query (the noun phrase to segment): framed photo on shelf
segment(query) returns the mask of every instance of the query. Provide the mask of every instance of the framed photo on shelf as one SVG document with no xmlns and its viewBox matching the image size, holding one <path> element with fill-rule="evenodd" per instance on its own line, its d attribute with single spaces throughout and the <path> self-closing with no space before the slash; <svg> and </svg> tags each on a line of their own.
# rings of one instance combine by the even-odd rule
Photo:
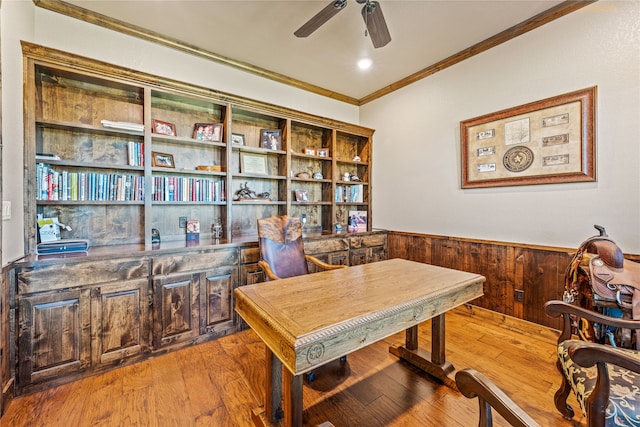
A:
<svg viewBox="0 0 640 427">
<path fill-rule="evenodd" d="M 596 181 L 594 136 L 595 132 L 595 110 L 596 86 L 584 89 L 477 117 L 460 122 L 462 173 L 461 188 L 472 188 Z"/>
<path fill-rule="evenodd" d="M 305 148 L 304 150 L 304 154 L 307 155 L 315 156 L 316 154 L 316 150 L 313 148 Z"/>
<path fill-rule="evenodd" d="M 282 139 L 281 130 L 277 129 L 262 129 L 261 134 L 260 147 L 275 150 L 282 150 Z"/>
<path fill-rule="evenodd" d="M 167 122 L 153 119 L 152 122 L 152 129 L 153 133 L 164 135 L 173 136 L 177 136 L 176 132 L 176 128 L 175 124 Z"/>
<path fill-rule="evenodd" d="M 316 154 L 320 157 L 329 157 L 329 150 L 324 148 L 319 148 L 321 149 L 317 149 Z"/>
<path fill-rule="evenodd" d="M 296 202 L 308 202 L 309 200 L 308 196 L 308 192 L 305 190 L 297 190 L 295 193 L 296 198 Z"/>
<path fill-rule="evenodd" d="M 199 140 L 218 142 L 222 141 L 223 127 L 223 123 L 197 123 L 194 125 L 194 129 L 192 138 Z"/>
<path fill-rule="evenodd" d="M 245 134 L 233 133 L 232 132 L 231 139 L 232 144 L 244 146 L 245 144 Z"/>
<path fill-rule="evenodd" d="M 171 154 L 156 152 L 152 152 L 152 164 L 154 167 L 175 168 L 175 164 L 173 155 Z"/>
<path fill-rule="evenodd" d="M 263 154 L 257 154 L 244 152 L 240 152 L 240 161 L 241 173 L 264 175 L 268 175 L 267 162 L 267 156 Z"/>
</svg>

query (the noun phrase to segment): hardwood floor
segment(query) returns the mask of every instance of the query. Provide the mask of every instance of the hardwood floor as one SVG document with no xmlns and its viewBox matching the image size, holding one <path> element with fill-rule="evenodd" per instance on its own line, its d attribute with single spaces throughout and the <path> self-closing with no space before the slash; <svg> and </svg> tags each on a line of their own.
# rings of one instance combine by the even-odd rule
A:
<svg viewBox="0 0 640 427">
<path fill-rule="evenodd" d="M 251 411 L 261 403 L 264 392 L 264 345 L 251 330 L 239 333 L 41 392 L 15 399 L 0 422 L 1 426 L 160 426 L 251 426 Z M 304 387 L 305 425 L 313 426 L 329 420 L 336 426 L 436 426 L 467 427 L 477 425 L 478 400 L 470 400 L 418 372 L 389 353 L 388 345 L 405 341 L 402 332 L 351 354 L 345 365 L 335 362 L 316 371 L 317 379 Z M 564 420 L 554 408 L 553 396 L 559 385 L 559 375 L 555 368 L 555 349 L 556 331 L 478 308 L 460 307 L 446 315 L 447 357 L 458 369 L 471 367 L 483 373 L 497 384 L 543 426 L 572 426 L 585 425 L 581 414 L 573 421 Z M 420 346 L 430 347 L 430 321 L 420 326 Z M 498 415 L 494 415 L 494 426 L 508 425 Z M 579 412 L 574 398 L 570 403 Z"/>
</svg>

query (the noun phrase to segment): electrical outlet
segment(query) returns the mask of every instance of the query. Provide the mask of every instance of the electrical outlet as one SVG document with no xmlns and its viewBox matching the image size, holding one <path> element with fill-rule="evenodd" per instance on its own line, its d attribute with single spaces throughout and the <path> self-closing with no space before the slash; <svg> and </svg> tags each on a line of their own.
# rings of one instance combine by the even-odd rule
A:
<svg viewBox="0 0 640 427">
<path fill-rule="evenodd" d="M 524 291 L 522 290 L 514 290 L 514 298 L 515 302 L 523 302 L 524 298 Z"/>
<path fill-rule="evenodd" d="M 186 228 L 187 218 L 188 217 L 179 217 L 179 227 L 182 228 Z"/>
<path fill-rule="evenodd" d="M 11 217 L 11 202 L 9 201 L 3 201 L 2 206 L 2 214 L 3 220 L 9 220 Z"/>
</svg>

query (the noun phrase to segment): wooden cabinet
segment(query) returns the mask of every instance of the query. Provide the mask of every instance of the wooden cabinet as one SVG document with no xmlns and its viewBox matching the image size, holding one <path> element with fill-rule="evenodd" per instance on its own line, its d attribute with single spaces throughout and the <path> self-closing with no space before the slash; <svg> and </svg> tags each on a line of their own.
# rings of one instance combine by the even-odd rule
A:
<svg viewBox="0 0 640 427">
<path fill-rule="evenodd" d="M 153 257 L 152 282 L 154 299 L 153 320 L 153 342 L 155 350 L 167 347 L 179 347 L 215 337 L 235 330 L 233 290 L 238 286 L 238 248 L 221 248 L 217 250 L 193 254 L 181 254 Z"/>
<path fill-rule="evenodd" d="M 371 231 L 372 214 L 370 200 L 372 129 L 324 118 L 98 62 L 63 52 L 23 42 L 25 61 L 25 245 L 27 253 L 35 253 L 39 239 L 37 217 L 54 218 L 72 228 L 62 231 L 61 237 L 88 239 L 92 247 L 134 245 L 152 248 L 151 230 L 158 229 L 162 243 L 209 246 L 214 240 L 213 226 L 220 224 L 224 242 L 255 240 L 257 233 L 256 219 L 276 215 L 289 215 L 303 218 L 308 231 L 331 233 L 338 228 L 347 231 L 349 212 L 360 211 L 368 219 L 364 230 Z M 187 242 L 183 218 L 200 221 L 199 242 Z M 215 128 L 215 133 L 200 133 L 199 128 Z M 268 143 L 270 134 L 275 137 L 276 145 Z M 242 191 L 251 197 L 239 197 Z"/>
<path fill-rule="evenodd" d="M 95 259 L 86 262 L 70 261 L 65 259 L 19 263 L 15 263 L 7 273 L 8 282 L 14 286 L 16 313 L 16 390 L 19 394 L 30 391 L 41 384 L 79 375 L 87 371 L 103 369 L 141 357 L 150 352 L 148 307 L 150 302 L 148 292 L 149 262 L 146 257 Z"/>
<path fill-rule="evenodd" d="M 3 307 L 10 307 L 13 314 L 5 312 L 7 334 L 3 347 L 16 354 L 6 359 L 15 360 L 15 390 L 17 394 L 24 394 L 124 364 L 135 362 L 151 355 L 170 351 L 232 333 L 246 326 L 235 313 L 234 289 L 238 286 L 264 281 L 264 276 L 257 264 L 260 252 L 256 241 L 233 244 L 223 244 L 205 249 L 157 250 L 118 254 L 106 249 L 94 249 L 85 257 L 47 256 L 42 260 L 30 255 L 7 266 Z M 304 239 L 306 252 L 333 264 L 345 264 L 369 262 L 386 257 L 386 231 L 375 231 L 361 234 L 315 235 Z M 7 321 L 15 316 L 15 334 Z"/>
</svg>

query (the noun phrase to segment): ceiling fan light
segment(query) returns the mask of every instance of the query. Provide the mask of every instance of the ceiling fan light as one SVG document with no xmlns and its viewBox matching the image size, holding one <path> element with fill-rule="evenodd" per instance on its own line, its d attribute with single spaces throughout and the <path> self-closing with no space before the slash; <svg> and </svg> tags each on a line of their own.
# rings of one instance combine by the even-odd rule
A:
<svg viewBox="0 0 640 427">
<path fill-rule="evenodd" d="M 372 64 L 372 60 L 369 58 L 363 58 L 359 60 L 357 64 L 360 69 L 362 70 L 366 70 L 370 68 Z"/>
</svg>

